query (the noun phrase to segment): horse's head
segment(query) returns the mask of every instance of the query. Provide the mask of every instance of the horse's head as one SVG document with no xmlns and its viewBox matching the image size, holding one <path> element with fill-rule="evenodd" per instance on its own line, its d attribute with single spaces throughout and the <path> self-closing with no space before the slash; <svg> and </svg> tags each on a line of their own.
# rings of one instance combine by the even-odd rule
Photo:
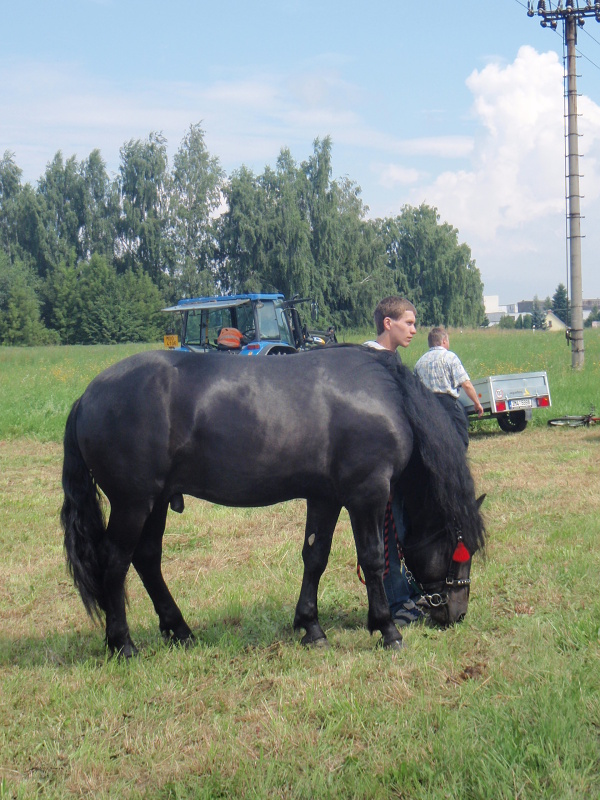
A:
<svg viewBox="0 0 600 800">
<path fill-rule="evenodd" d="M 470 590 L 470 574 L 472 557 L 480 545 L 482 532 L 477 533 L 476 537 L 466 537 L 466 542 L 461 531 L 449 531 L 443 528 L 423 539 L 419 538 L 414 527 L 407 534 L 403 547 L 407 567 L 422 590 L 422 604 L 427 610 L 434 623 L 446 627 L 462 620 L 467 612 Z M 477 500 L 478 509 L 484 499 L 484 495 Z"/>
</svg>

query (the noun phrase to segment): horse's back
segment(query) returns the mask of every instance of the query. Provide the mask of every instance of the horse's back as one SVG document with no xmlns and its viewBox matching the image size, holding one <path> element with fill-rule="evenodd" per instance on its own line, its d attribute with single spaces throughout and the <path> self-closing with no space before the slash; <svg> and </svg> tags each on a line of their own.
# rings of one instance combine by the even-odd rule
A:
<svg viewBox="0 0 600 800">
<path fill-rule="evenodd" d="M 156 351 L 135 355 L 101 373 L 90 385 L 82 398 L 78 428 L 82 449 L 101 486 L 110 492 L 135 475 L 137 485 L 160 491 L 189 493 L 217 502 L 244 505 L 260 504 L 322 492 L 344 492 L 344 486 L 377 479 L 375 472 L 387 453 L 386 476 L 404 467 L 410 452 L 410 431 L 401 413 L 393 380 L 381 362 L 359 348 L 329 348 L 283 357 L 246 358 L 237 356 Z"/>
</svg>

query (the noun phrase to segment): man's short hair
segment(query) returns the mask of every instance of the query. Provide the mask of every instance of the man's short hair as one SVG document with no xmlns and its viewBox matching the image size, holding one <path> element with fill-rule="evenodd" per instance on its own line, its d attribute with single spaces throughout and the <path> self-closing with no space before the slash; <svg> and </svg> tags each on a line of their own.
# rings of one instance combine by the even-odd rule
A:
<svg viewBox="0 0 600 800">
<path fill-rule="evenodd" d="M 374 312 L 374 318 L 377 335 L 383 334 L 384 330 L 383 320 L 387 317 L 396 320 L 400 319 L 406 311 L 411 311 L 416 317 L 416 310 L 413 304 L 405 298 L 398 296 L 390 296 L 382 299 L 377 305 Z"/>
<path fill-rule="evenodd" d="M 435 347 L 442 346 L 443 342 L 448 338 L 448 334 L 444 327 L 435 327 L 430 330 L 428 337 L 428 347 Z"/>
</svg>

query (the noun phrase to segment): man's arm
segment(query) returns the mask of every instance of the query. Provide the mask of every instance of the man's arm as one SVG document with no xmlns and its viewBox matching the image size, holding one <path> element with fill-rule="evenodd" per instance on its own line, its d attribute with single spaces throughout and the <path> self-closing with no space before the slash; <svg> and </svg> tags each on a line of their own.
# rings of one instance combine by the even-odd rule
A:
<svg viewBox="0 0 600 800">
<path fill-rule="evenodd" d="M 461 387 L 465 392 L 469 398 L 473 402 L 476 412 L 477 410 L 478 417 L 482 417 L 484 410 L 480 402 L 476 392 L 470 380 L 465 380 L 461 385 Z"/>
</svg>

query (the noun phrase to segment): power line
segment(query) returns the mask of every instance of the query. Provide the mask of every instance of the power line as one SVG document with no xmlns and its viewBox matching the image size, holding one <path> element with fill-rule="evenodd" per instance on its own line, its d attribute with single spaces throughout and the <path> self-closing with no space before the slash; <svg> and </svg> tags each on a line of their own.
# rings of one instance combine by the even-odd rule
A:
<svg viewBox="0 0 600 800">
<path fill-rule="evenodd" d="M 577 53 L 597 69 L 600 70 L 600 65 L 595 62 L 577 47 Z M 585 28 L 581 27 L 581 30 L 593 41 L 600 46 L 600 41 L 590 34 Z M 531 7 L 531 3 L 526 4 L 520 0 L 514 0 L 517 4 L 528 11 Z M 562 35 L 556 28 L 551 26 L 551 29 L 555 34 L 563 39 Z M 568 2 L 567 5 L 571 5 Z M 531 13 L 529 16 L 533 16 Z"/>
</svg>

